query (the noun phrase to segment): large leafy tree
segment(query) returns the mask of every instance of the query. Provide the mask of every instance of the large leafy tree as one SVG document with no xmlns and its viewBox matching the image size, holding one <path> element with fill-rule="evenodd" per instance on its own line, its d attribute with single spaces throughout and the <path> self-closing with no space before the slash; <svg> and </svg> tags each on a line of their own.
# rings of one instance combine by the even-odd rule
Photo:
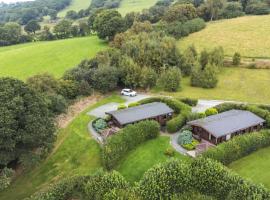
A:
<svg viewBox="0 0 270 200">
<path fill-rule="evenodd" d="M 31 22 L 30 20 L 24 28 L 24 30 L 28 33 L 34 33 L 34 35 L 36 31 L 41 29 L 41 27 L 37 21 L 35 20 L 31 20 Z"/>
<path fill-rule="evenodd" d="M 97 32 L 99 38 L 103 39 L 107 39 L 112 40 L 116 34 L 124 31 L 125 29 L 125 20 L 122 18 L 120 13 L 114 10 L 103 10 L 95 19 L 94 24 L 94 28 Z"/>
<path fill-rule="evenodd" d="M 0 122 L 0 165 L 4 166 L 12 161 L 16 160 L 20 161 L 20 158 L 24 155 L 32 152 L 37 149 L 44 150 L 50 147 L 54 140 L 54 124 L 45 102 L 40 96 L 21 81 L 9 78 L 1 78 L 0 81 Z"/>
</svg>

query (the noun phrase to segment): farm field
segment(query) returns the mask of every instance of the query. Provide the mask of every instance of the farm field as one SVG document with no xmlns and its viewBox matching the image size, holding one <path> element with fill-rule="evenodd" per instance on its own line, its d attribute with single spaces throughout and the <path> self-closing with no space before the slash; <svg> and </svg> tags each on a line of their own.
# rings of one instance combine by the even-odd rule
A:
<svg viewBox="0 0 270 200">
<path fill-rule="evenodd" d="M 138 147 L 129 153 L 116 168 L 116 170 L 120 172 L 128 181 L 133 182 L 138 181 L 148 169 L 154 166 L 155 164 L 164 162 L 169 159 L 171 158 L 167 156 L 163 153 L 167 150 L 165 149 L 171 148 L 170 142 L 170 138 L 165 136 L 160 136 L 159 138 L 148 141 Z M 175 152 L 175 156 L 173 158 L 181 159 L 184 160 L 188 160 L 188 157 Z"/>
<path fill-rule="evenodd" d="M 239 68 L 234 67 L 230 68 L 223 68 L 223 70 L 219 76 L 219 82 L 217 87 L 213 89 L 207 89 L 192 87 L 190 85 L 190 78 L 184 78 L 182 82 L 182 89 L 175 93 L 161 92 L 157 88 L 152 92 L 167 95 L 179 97 L 187 97 L 203 99 L 207 99 L 214 100 L 212 99 L 221 100 L 232 100 L 244 102 L 255 103 L 259 103 L 270 104 L 270 92 L 269 88 L 270 78 L 270 70 Z"/>
<path fill-rule="evenodd" d="M 30 43 L 0 48 L 0 76 L 9 76 L 24 80 L 28 77 L 36 74 L 41 73 L 47 72 L 59 77 L 68 69 L 73 67 L 77 65 L 80 61 L 84 59 L 93 57 L 101 50 L 106 48 L 107 44 L 95 36 L 86 37 L 61 40 L 46 42 L 42 42 Z"/>
<path fill-rule="evenodd" d="M 139 12 L 152 6 L 158 1 L 156 0 L 122 0 L 119 8 L 118 9 L 118 10 L 122 15 L 123 16 L 130 12 Z"/>
<path fill-rule="evenodd" d="M 93 173 L 102 167 L 100 155 L 100 148 L 97 142 L 90 137 L 87 127 L 87 125 L 92 118 L 86 114 L 90 110 L 109 102 L 117 102 L 121 103 L 125 101 L 121 97 L 114 95 L 106 98 L 91 106 L 81 113 L 65 128 L 59 130 L 57 141 L 52 154 L 47 157 L 47 159 L 38 166 L 29 172 L 24 174 L 16 179 L 16 180 L 9 189 L 0 194 L 0 200 L 13 200 L 22 199 L 45 187 L 50 183 L 61 178 L 74 175 L 85 175 Z"/>
<path fill-rule="evenodd" d="M 65 17 L 66 13 L 71 10 L 73 10 L 77 12 L 82 9 L 85 9 L 89 7 L 91 3 L 91 0 L 72 0 L 71 4 L 67 7 L 58 13 L 58 17 L 62 17 L 61 18 Z"/>
<path fill-rule="evenodd" d="M 270 188 L 270 170 L 269 172 L 270 164 L 270 147 L 266 147 L 268 148 L 261 149 L 251 154 L 232 163 L 229 167 L 230 168 L 245 178 L 251 179 L 254 182 L 260 184 L 260 183 L 264 184 L 267 188 Z"/>
<path fill-rule="evenodd" d="M 200 51 L 204 49 L 211 49 L 216 46 L 223 46 L 226 56 L 232 56 L 235 52 L 239 52 L 243 57 L 262 58 L 270 58 L 270 25 L 269 23 L 270 19 L 270 15 L 265 15 L 263 16 L 247 16 L 231 19 L 225 20 L 221 20 L 214 22 L 208 23 L 206 28 L 203 30 L 192 34 L 187 37 L 180 40 L 178 45 L 181 49 L 187 47 L 193 43 Z"/>
</svg>

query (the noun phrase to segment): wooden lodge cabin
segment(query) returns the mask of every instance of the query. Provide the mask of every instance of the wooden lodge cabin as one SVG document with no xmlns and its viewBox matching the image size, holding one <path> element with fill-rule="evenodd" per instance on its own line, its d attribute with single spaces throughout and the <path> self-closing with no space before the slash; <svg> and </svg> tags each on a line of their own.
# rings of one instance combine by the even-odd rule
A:
<svg viewBox="0 0 270 200">
<path fill-rule="evenodd" d="M 199 138 L 204 139 L 214 144 L 218 144 L 222 142 L 226 141 L 237 135 L 243 134 L 259 130 L 263 127 L 265 120 L 252 113 L 253 112 L 238 110 L 231 110 L 219 114 L 196 120 L 186 123 L 191 126 L 194 136 Z"/>
<path fill-rule="evenodd" d="M 155 103 L 150 103 L 141 105 L 134 107 L 128 108 L 121 110 L 106 112 L 107 115 L 111 116 L 112 120 L 115 125 L 119 127 L 123 127 L 126 125 L 135 123 L 144 120 L 155 120 L 161 124 L 159 125 L 165 125 L 168 120 L 171 119 L 174 112 L 170 107 L 163 103 L 159 102 L 153 102 Z"/>
</svg>

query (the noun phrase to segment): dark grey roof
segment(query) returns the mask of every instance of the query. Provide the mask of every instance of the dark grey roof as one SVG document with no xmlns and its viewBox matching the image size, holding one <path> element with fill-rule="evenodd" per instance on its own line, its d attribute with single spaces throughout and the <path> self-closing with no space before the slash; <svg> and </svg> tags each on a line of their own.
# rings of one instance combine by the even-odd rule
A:
<svg viewBox="0 0 270 200">
<path fill-rule="evenodd" d="M 205 118 L 192 121 L 188 122 L 189 125 L 193 125 L 196 126 L 201 127 L 216 137 L 219 137 L 227 135 L 233 133 L 237 131 L 243 130 L 249 127 L 253 126 L 258 125 L 265 122 L 265 120 L 252 113 L 253 112 L 238 110 L 231 110 L 219 114 L 210 116 Z"/>
<path fill-rule="evenodd" d="M 167 114 L 175 112 L 172 109 L 165 104 L 160 102 L 153 102 L 155 103 L 150 103 L 129 108 L 121 110 L 108 112 L 106 114 L 112 115 L 121 125 L 124 125 L 136 122 L 147 119 L 156 117 L 158 116 Z"/>
</svg>

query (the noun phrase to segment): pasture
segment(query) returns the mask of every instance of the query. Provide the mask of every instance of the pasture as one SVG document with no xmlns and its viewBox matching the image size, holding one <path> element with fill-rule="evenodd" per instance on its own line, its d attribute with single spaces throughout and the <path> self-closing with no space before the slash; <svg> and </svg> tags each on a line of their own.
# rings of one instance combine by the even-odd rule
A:
<svg viewBox="0 0 270 200">
<path fill-rule="evenodd" d="M 5 47 L 0 47 L 0 76 L 9 76 L 23 80 L 27 79 L 28 77 L 36 74 L 41 73 L 47 72 L 59 77 L 67 70 L 79 64 L 81 60 L 88 58 L 94 57 L 96 53 L 106 48 L 107 45 L 104 41 L 100 40 L 95 36 L 87 37 L 69 39 L 45 42 L 40 42 L 17 45 Z"/>
<path fill-rule="evenodd" d="M 190 86 L 190 78 L 183 78 L 182 83 L 182 87 L 179 91 L 172 93 L 166 92 L 162 92 L 157 88 L 152 92 L 178 97 L 188 97 L 201 99 L 231 100 L 253 103 L 259 103 L 270 104 L 270 92 L 269 88 L 270 78 L 270 70 L 264 69 L 252 69 L 232 67 L 227 67 L 222 69 L 222 71 L 219 75 L 219 81 L 217 87 L 213 89 L 206 89 L 194 87 Z"/>
<path fill-rule="evenodd" d="M 263 184 L 268 188 L 270 188 L 270 170 L 269 172 L 270 164 L 270 147 L 266 147 L 268 148 L 261 149 L 251 154 L 236 161 L 229 165 L 229 169 L 230 168 L 237 173 L 245 178 L 251 179 L 254 182 L 259 184 Z"/>
<path fill-rule="evenodd" d="M 64 9 L 62 10 L 58 13 L 58 17 L 62 18 L 65 17 L 66 13 L 71 10 L 73 10 L 77 12 L 81 10 L 81 9 L 85 9 L 89 7 L 91 3 L 91 0 L 72 0 L 71 4 Z"/>
<path fill-rule="evenodd" d="M 118 10 L 124 17 L 127 13 L 132 12 L 139 12 L 152 6 L 158 1 L 156 0 L 122 0 L 118 9 Z"/>
<path fill-rule="evenodd" d="M 208 23 L 206 28 L 201 31 L 192 34 L 187 37 L 182 39 L 178 42 L 178 46 L 182 49 L 184 49 L 193 43 L 198 50 L 211 49 L 216 46 L 223 46 L 226 56 L 232 56 L 235 52 L 239 52 L 243 57 L 260 58 L 270 58 L 270 22 L 270 15 L 266 15 L 264 16 L 246 16 L 232 19 L 222 20 L 217 21 Z"/>
</svg>

